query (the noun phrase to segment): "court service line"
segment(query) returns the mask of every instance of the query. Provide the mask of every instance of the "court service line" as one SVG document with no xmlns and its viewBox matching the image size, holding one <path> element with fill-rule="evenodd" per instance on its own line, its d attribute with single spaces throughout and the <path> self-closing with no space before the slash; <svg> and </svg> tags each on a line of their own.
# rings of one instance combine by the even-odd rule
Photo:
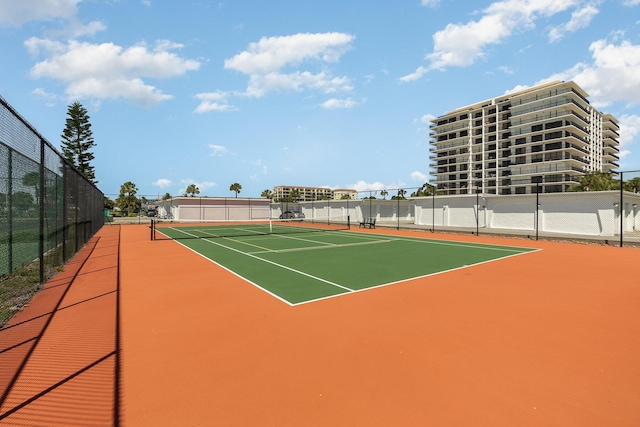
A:
<svg viewBox="0 0 640 427">
<path fill-rule="evenodd" d="M 325 242 L 315 240 L 299 238 L 300 237 L 295 237 L 277 234 L 273 234 L 273 236 L 280 238 L 287 239 L 296 240 L 313 243 L 317 244 L 321 244 L 327 246 L 337 246 L 336 244 Z"/>
<path fill-rule="evenodd" d="M 281 264 L 259 257 L 251 253 L 244 252 L 239 250 L 222 244 L 211 240 L 206 238 L 201 239 L 207 242 L 224 248 L 250 257 L 284 269 L 310 278 L 345 290 L 350 292 L 354 292 L 355 290 L 321 278 Z"/>
<path fill-rule="evenodd" d="M 186 249 L 214 264 L 222 269 L 235 276 L 245 281 L 255 287 L 268 294 L 278 300 L 292 307 L 295 304 L 287 300 L 273 292 L 263 287 L 249 279 L 243 276 L 229 268 L 210 258 L 190 247 L 179 241 L 174 239 L 173 241 L 180 245 Z"/>
<path fill-rule="evenodd" d="M 269 250 L 257 252 L 252 252 L 249 254 L 275 253 L 282 253 L 303 251 L 316 250 L 332 249 L 337 248 L 368 245 L 375 244 L 392 242 L 392 240 L 376 240 L 378 241 L 359 242 L 355 243 L 339 244 L 333 244 L 330 246 L 304 247 L 300 248 L 294 248 L 275 250 Z"/>
<path fill-rule="evenodd" d="M 398 280 L 355 290 L 353 293 L 358 293 L 370 291 L 377 289 L 414 281 L 455 271 L 469 268 L 485 264 L 501 261 L 510 258 L 534 253 L 543 250 L 541 249 L 535 249 L 529 252 L 519 252 L 497 258 L 464 265 L 444 270 Z M 334 298 L 346 295 L 347 294 L 338 294 L 336 295 L 330 295 L 297 303 L 291 304 L 293 306 L 297 306 Z"/>
<path fill-rule="evenodd" d="M 441 240 L 433 240 L 426 238 L 398 237 L 394 237 L 390 240 L 405 241 L 420 243 L 438 245 L 458 247 L 474 249 L 490 250 L 508 252 L 526 253 L 536 249 L 514 246 L 509 246 L 493 245 L 484 243 L 462 242 L 452 242 Z M 369 236 L 373 234 L 365 234 Z"/>
</svg>

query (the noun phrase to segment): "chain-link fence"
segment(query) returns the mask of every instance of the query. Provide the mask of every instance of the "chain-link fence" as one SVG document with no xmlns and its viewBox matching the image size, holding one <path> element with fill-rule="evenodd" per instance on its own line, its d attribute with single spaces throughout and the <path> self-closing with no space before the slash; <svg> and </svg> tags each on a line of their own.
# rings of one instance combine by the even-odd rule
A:
<svg viewBox="0 0 640 427">
<path fill-rule="evenodd" d="M 415 226 L 433 231 L 448 231 L 524 236 L 537 239 L 546 238 L 595 241 L 622 246 L 626 244 L 640 245 L 640 171 L 619 172 L 619 180 L 613 180 L 615 189 L 606 191 L 589 191 L 554 193 L 542 193 L 541 186 L 533 187 L 530 194 L 502 196 L 482 193 L 479 187 L 474 194 L 449 196 L 433 195 L 414 199 L 416 207 L 415 216 Z"/>
<path fill-rule="evenodd" d="M 34 261 L 39 261 L 40 282 L 45 281 L 45 270 L 62 264 L 74 255 L 104 223 L 103 204 L 103 194 L 64 159 L 52 145 L 43 137 L 0 96 L 0 242 L 0 277 L 12 274 L 16 269 Z"/>
</svg>

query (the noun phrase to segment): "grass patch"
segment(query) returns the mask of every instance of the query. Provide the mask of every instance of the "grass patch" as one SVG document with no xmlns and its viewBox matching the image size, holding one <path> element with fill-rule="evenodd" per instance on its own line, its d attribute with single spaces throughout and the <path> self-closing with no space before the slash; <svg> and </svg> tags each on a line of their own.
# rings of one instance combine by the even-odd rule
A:
<svg viewBox="0 0 640 427">
<path fill-rule="evenodd" d="M 39 262 L 33 262 L 16 270 L 12 275 L 0 278 L 0 328 L 17 312 L 27 305 L 32 298 L 42 289 L 43 285 L 39 281 Z"/>
<path fill-rule="evenodd" d="M 37 293 L 41 291 L 45 283 L 50 279 L 58 272 L 62 270 L 61 259 L 61 250 L 59 248 L 48 253 L 44 271 L 44 282 L 40 284 L 40 261 L 35 261 L 31 262 L 17 269 L 10 275 L 4 275 L 0 276 L 0 328 L 4 326 L 15 314 L 29 304 L 31 300 Z M 52 261 L 59 265 L 51 264 Z"/>
</svg>

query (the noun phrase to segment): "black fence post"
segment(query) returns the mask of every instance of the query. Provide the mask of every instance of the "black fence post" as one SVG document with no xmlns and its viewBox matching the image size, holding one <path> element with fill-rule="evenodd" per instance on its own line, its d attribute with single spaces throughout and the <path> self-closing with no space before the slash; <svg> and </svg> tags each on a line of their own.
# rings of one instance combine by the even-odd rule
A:
<svg viewBox="0 0 640 427">
<path fill-rule="evenodd" d="M 625 211 L 623 202 L 624 196 L 623 188 L 624 186 L 624 172 L 620 172 L 620 195 L 619 204 L 620 226 L 620 239 L 619 243 L 620 247 L 623 247 L 624 221 Z"/>
<path fill-rule="evenodd" d="M 435 187 L 432 192 L 432 227 L 431 232 L 434 233 L 435 233 L 435 192 L 436 194 Z"/>
<path fill-rule="evenodd" d="M 13 272 L 13 200 L 13 180 L 12 176 L 13 172 L 12 157 L 13 159 L 13 149 L 9 148 L 8 151 L 8 172 L 7 195 L 7 205 L 8 227 L 8 269 L 9 273 Z"/>
<path fill-rule="evenodd" d="M 45 181 L 45 154 L 44 150 L 45 144 L 44 140 L 40 138 L 40 150 L 39 179 L 39 187 L 38 191 L 39 195 L 39 256 L 40 263 L 39 268 L 39 281 L 41 284 L 45 282 L 45 263 L 44 254 L 45 250 L 44 239 L 44 220 L 45 210 L 44 205 L 45 197 L 44 199 Z"/>
<path fill-rule="evenodd" d="M 476 236 L 479 236 L 479 218 L 480 212 L 479 197 L 479 193 L 480 191 L 479 186 L 476 186 Z"/>
<path fill-rule="evenodd" d="M 400 199 L 401 189 L 398 190 L 397 205 L 397 230 L 401 229 L 400 228 Z"/>
<path fill-rule="evenodd" d="M 539 209 L 540 205 L 539 202 L 540 186 L 538 182 L 536 185 L 536 197 L 535 218 L 535 231 L 536 241 L 538 240 L 539 236 Z"/>
</svg>

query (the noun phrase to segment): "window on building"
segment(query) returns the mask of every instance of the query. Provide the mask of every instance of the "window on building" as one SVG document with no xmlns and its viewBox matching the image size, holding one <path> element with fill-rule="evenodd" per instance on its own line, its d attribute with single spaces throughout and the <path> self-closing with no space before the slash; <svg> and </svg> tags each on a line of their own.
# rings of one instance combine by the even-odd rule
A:
<svg viewBox="0 0 640 427">
<path fill-rule="evenodd" d="M 545 134 L 545 140 L 557 139 L 562 137 L 563 133 L 562 131 L 556 131 L 558 132 L 554 132 Z"/>
<path fill-rule="evenodd" d="M 556 121 L 554 122 L 553 122 L 545 124 L 545 129 L 550 129 L 560 127 L 564 124 L 563 123 L 562 121 Z"/>
</svg>

